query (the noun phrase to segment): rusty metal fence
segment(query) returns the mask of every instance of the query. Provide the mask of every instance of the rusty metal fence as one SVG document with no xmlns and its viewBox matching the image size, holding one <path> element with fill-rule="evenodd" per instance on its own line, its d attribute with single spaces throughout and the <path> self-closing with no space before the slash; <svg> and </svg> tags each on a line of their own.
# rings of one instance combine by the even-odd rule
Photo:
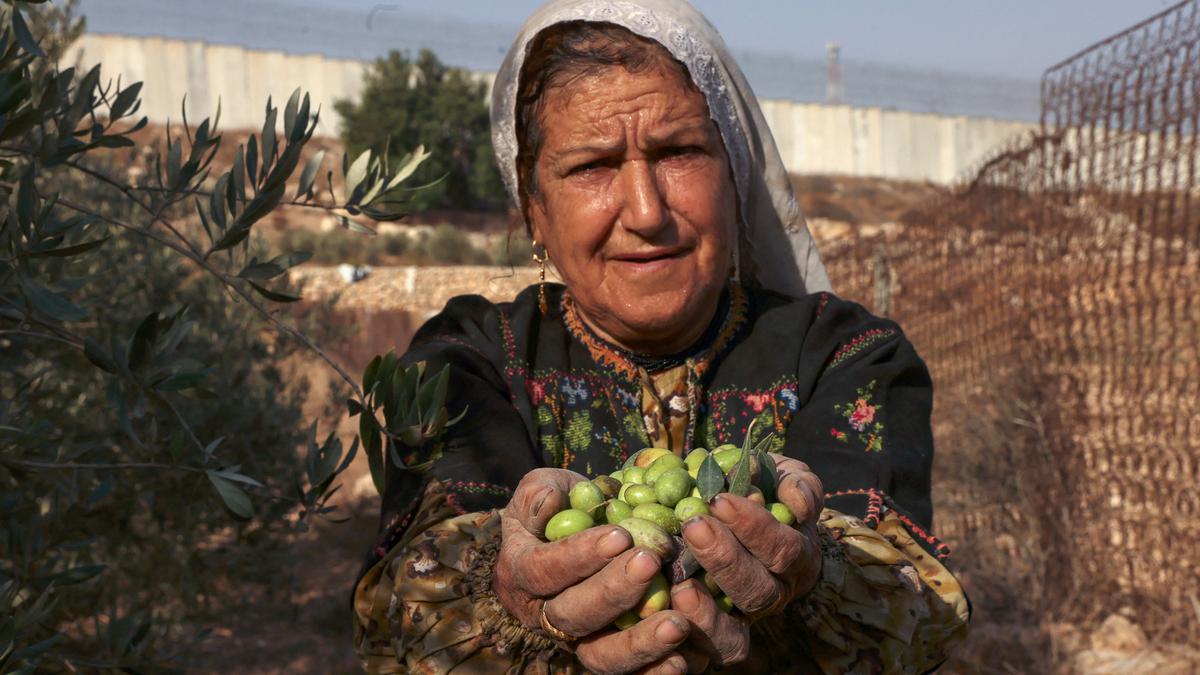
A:
<svg viewBox="0 0 1200 675">
<path fill-rule="evenodd" d="M 838 291 L 898 320 L 930 365 L 936 385 L 935 428 L 939 450 L 935 479 L 939 531 L 953 545 L 978 607 L 986 613 L 1086 622 L 1125 607 L 1159 634 L 1193 634 L 1200 625 L 1200 149 L 1200 0 L 1187 0 L 1048 69 L 1042 83 L 1043 108 L 1040 132 L 1012 141 L 946 196 L 907 218 L 902 233 L 885 241 L 851 241 L 826 252 Z"/>
</svg>

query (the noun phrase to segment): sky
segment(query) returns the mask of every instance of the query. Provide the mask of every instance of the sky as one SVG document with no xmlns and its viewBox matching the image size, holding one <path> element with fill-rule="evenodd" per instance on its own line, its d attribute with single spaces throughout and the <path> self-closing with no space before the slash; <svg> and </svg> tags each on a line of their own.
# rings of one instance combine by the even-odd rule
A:
<svg viewBox="0 0 1200 675">
<path fill-rule="evenodd" d="M 1173 0 L 835 0 L 693 0 L 734 49 L 784 53 L 805 58 L 823 58 L 826 41 L 840 42 L 844 59 L 1020 77 L 1037 77 L 1048 67 L 1100 40 L 1177 3 Z M 340 0 L 341 4 L 365 10 L 421 12 L 455 18 L 518 25 L 542 0 L 444 0 L 434 3 L 424 0 Z M 312 0 L 290 0 L 301 4 Z"/>
</svg>

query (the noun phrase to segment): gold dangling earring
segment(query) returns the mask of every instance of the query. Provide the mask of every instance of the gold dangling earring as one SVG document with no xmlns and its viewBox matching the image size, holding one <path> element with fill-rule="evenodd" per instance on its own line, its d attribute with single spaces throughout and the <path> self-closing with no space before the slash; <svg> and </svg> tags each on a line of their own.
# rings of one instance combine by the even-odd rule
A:
<svg viewBox="0 0 1200 675">
<path fill-rule="evenodd" d="M 533 244 L 532 260 L 539 265 L 539 308 L 542 315 L 546 315 L 548 311 L 548 305 L 545 290 L 546 263 L 548 258 L 544 245 L 540 256 L 537 250 L 538 244 L 535 238 Z"/>
</svg>

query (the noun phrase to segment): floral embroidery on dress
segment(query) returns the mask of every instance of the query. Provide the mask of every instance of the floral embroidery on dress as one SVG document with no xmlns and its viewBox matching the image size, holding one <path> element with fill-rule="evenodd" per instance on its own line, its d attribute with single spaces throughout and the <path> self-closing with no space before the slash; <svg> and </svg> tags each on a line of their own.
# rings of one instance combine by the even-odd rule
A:
<svg viewBox="0 0 1200 675">
<path fill-rule="evenodd" d="M 842 344 L 833 355 L 826 369 L 830 370 L 844 363 L 857 354 L 863 351 L 868 347 L 880 341 L 896 335 L 897 331 L 891 328 L 877 328 L 866 331 L 857 336 L 847 343 Z"/>
<path fill-rule="evenodd" d="M 753 430 L 751 442 L 756 442 L 761 436 L 774 432 L 773 450 L 781 450 L 787 429 L 800 407 L 797 383 L 794 377 L 783 377 L 765 389 L 746 389 L 734 387 L 718 388 L 709 392 L 702 405 L 699 444 L 707 448 L 726 443 L 741 444 L 752 420 L 757 420 Z"/>
<path fill-rule="evenodd" d="M 883 406 L 871 403 L 877 381 L 873 380 L 866 385 L 856 390 L 857 396 L 855 401 L 834 405 L 836 412 L 847 420 L 851 429 L 857 433 L 857 438 L 867 452 L 882 452 L 884 424 L 876 419 Z M 848 434 L 835 428 L 831 428 L 831 435 L 841 442 L 848 442 Z"/>
</svg>

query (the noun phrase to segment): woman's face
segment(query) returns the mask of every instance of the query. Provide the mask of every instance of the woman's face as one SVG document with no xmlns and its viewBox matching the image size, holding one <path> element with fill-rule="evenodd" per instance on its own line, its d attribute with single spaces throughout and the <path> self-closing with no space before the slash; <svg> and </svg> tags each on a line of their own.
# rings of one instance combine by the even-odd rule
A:
<svg viewBox="0 0 1200 675">
<path fill-rule="evenodd" d="M 731 267 L 736 221 L 736 195 L 723 142 L 701 93 L 690 87 L 674 69 L 650 68 L 637 74 L 612 66 L 548 91 L 542 114 L 543 144 L 536 161 L 537 188 L 529 201 L 529 215 L 536 241 L 543 243 L 588 324 L 605 337 L 631 350 L 662 354 L 683 350 L 701 335 L 714 314 Z"/>
</svg>

